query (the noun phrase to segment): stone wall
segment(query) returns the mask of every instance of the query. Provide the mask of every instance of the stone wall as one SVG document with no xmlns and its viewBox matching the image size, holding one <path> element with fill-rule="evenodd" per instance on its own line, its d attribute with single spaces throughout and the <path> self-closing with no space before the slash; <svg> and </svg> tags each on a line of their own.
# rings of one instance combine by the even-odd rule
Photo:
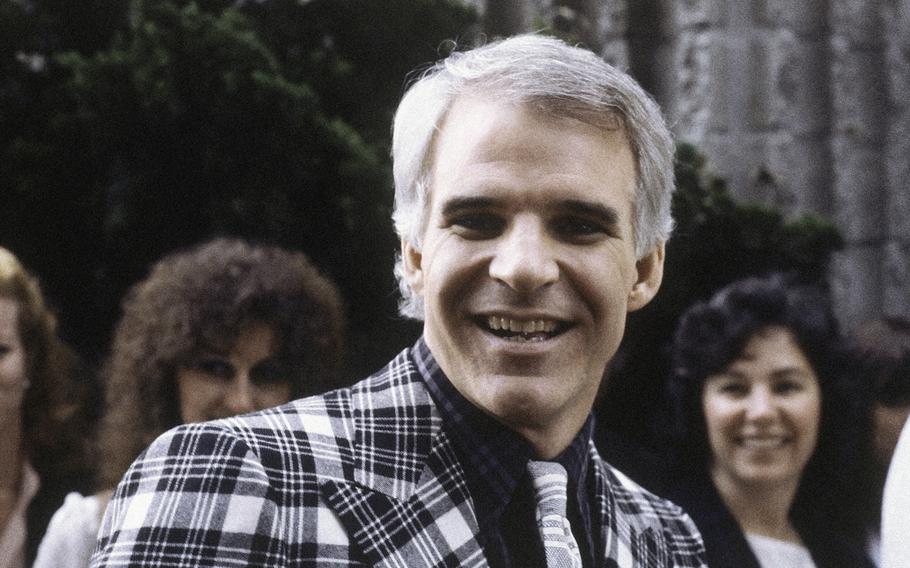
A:
<svg viewBox="0 0 910 568">
<path fill-rule="evenodd" d="M 738 198 L 780 207 L 788 216 L 810 211 L 836 222 L 848 244 L 835 260 L 830 277 L 839 316 L 847 329 L 865 319 L 885 315 L 910 315 L 910 0 L 532 0 L 526 1 L 474 0 L 480 9 L 520 10 L 524 30 L 544 23 L 567 30 L 610 62 L 630 70 L 664 107 L 678 137 L 695 144 L 708 155 L 712 168 L 727 181 Z"/>
</svg>

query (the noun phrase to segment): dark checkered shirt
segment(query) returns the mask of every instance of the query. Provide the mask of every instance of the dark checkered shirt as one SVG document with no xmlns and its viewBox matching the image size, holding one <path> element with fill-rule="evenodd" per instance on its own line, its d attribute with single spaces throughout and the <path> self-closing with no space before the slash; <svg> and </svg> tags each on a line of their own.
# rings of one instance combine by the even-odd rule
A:
<svg viewBox="0 0 910 568">
<path fill-rule="evenodd" d="M 505 568 L 544 564 L 544 554 L 535 520 L 535 506 L 527 466 L 528 461 L 535 458 L 532 448 L 522 437 L 475 407 L 458 391 L 438 365 L 422 337 L 413 348 L 412 355 L 422 378 L 439 410 L 444 429 L 450 437 L 464 467 L 467 485 L 473 498 L 480 528 L 481 541 L 491 566 Z M 554 459 L 566 468 L 569 481 L 569 518 L 586 567 L 595 566 L 592 541 L 598 527 L 592 527 L 588 493 L 593 488 L 587 483 L 588 463 L 587 447 L 594 428 L 594 417 L 590 415 L 583 427 L 566 450 Z"/>
<path fill-rule="evenodd" d="M 462 459 L 443 423 L 443 415 L 421 376 L 413 349 L 406 349 L 380 371 L 352 386 L 264 411 L 216 421 L 184 425 L 163 434 L 134 463 L 121 481 L 105 513 L 92 563 L 93 568 L 186 568 L 205 566 L 331 567 L 488 568 L 492 540 L 479 525 L 489 513 L 476 510 L 477 472 Z M 586 483 L 594 489 L 587 495 L 592 523 L 594 554 L 603 568 L 703 568 L 705 548 L 694 524 L 678 507 L 645 491 L 602 461 L 592 441 L 588 441 Z M 510 529 L 501 532 L 506 551 L 526 548 L 510 544 Z M 515 556 L 512 565 L 534 566 Z"/>
</svg>

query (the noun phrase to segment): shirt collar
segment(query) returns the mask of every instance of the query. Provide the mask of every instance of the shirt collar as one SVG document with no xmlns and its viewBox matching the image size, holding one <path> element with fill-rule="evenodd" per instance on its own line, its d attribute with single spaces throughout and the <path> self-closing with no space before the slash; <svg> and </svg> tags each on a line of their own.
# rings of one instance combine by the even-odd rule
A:
<svg viewBox="0 0 910 568">
<path fill-rule="evenodd" d="M 533 450 L 526 440 L 473 405 L 457 390 L 439 366 L 422 336 L 412 349 L 412 355 L 419 372 L 439 410 L 445 432 L 450 438 L 461 461 L 469 490 L 475 501 L 475 508 L 481 528 L 497 522 L 502 512 L 508 504 L 518 484 L 526 474 L 526 463 L 535 457 Z M 586 505 L 587 473 L 589 458 L 589 444 L 594 428 L 594 417 L 590 414 L 584 425 L 568 447 L 554 459 L 566 468 L 571 488 L 575 489 L 577 499 Z"/>
</svg>

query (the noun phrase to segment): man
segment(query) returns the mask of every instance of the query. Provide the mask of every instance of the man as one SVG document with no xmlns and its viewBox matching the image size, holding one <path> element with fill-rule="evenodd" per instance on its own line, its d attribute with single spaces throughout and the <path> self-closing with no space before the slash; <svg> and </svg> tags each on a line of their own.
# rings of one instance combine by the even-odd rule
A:
<svg viewBox="0 0 910 568">
<path fill-rule="evenodd" d="M 626 313 L 648 304 L 661 283 L 665 242 L 671 227 L 672 141 L 658 109 L 636 83 L 589 52 L 541 36 L 520 36 L 446 58 L 405 94 L 395 118 L 393 148 L 396 197 L 394 220 L 403 245 L 397 269 L 404 295 L 402 314 L 424 318 L 424 336 L 381 371 L 352 387 L 257 414 L 176 429 L 155 442 L 125 476 L 103 522 L 94 566 L 294 565 L 453 566 L 702 566 L 703 546 L 695 527 L 678 507 L 646 493 L 600 459 L 591 440 L 591 410 L 599 382 L 622 337 Z"/>
</svg>

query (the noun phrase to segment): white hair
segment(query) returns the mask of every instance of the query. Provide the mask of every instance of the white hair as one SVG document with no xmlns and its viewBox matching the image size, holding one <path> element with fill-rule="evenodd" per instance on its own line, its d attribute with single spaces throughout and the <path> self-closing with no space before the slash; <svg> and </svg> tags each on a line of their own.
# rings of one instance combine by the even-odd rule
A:
<svg viewBox="0 0 910 568">
<path fill-rule="evenodd" d="M 607 129 L 624 128 L 635 158 L 637 178 L 634 205 L 635 217 L 633 230 L 636 255 L 639 259 L 660 242 L 668 239 L 672 231 L 671 200 L 675 185 L 673 170 L 674 142 L 658 105 L 629 75 L 613 67 L 588 50 L 571 46 L 558 39 L 528 33 L 498 41 L 467 51 L 454 53 L 432 66 L 405 93 L 394 118 L 392 150 L 395 196 L 393 219 L 397 235 L 419 251 L 426 223 L 428 194 L 431 186 L 432 144 L 448 110 L 458 96 L 478 95 L 521 104 L 532 104 L 556 116 L 576 119 Z M 404 279 L 402 258 L 398 256 L 395 268 L 402 296 L 399 311 L 404 316 L 423 320 L 423 304 Z"/>
</svg>

